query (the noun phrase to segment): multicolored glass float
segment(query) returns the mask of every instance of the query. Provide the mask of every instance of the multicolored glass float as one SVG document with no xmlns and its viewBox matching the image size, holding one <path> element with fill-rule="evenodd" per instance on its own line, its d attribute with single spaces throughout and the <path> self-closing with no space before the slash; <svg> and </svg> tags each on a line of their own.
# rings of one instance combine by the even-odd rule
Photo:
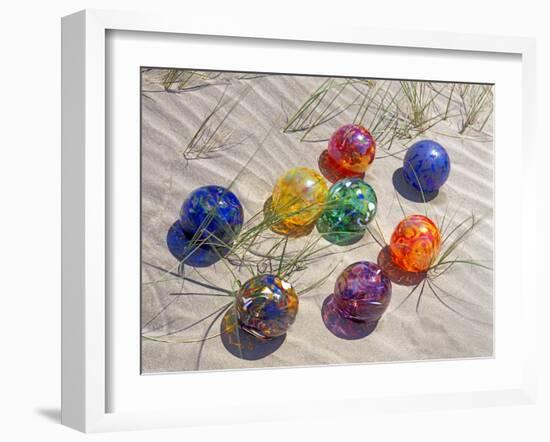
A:
<svg viewBox="0 0 550 442">
<path fill-rule="evenodd" d="M 390 279 L 383 272 L 380 266 L 374 263 L 366 261 L 361 261 L 349 265 L 338 277 L 335 285 L 333 297 L 335 306 L 342 316 L 348 319 L 369 323 L 378 321 L 386 310 L 391 300 L 392 286 Z"/>
<path fill-rule="evenodd" d="M 439 230 L 435 223 L 426 216 L 415 214 L 407 217 L 398 224 L 391 237 L 390 246 L 391 256 L 394 263 L 404 270 L 411 272 L 424 272 L 428 270 L 439 253 L 441 245 L 441 235 Z"/>
<path fill-rule="evenodd" d="M 447 152 L 442 145 L 432 140 L 421 140 L 409 147 L 403 161 L 403 175 L 406 182 L 411 186 L 417 190 L 426 193 L 431 193 L 440 189 L 449 177 L 451 166 L 450 158 Z"/>
<path fill-rule="evenodd" d="M 167 236 L 167 246 L 174 257 L 188 265 L 196 267 L 203 267 L 211 265 L 227 254 L 235 238 L 242 228 L 244 216 L 242 205 L 234 193 L 229 190 L 219 186 L 212 185 L 198 188 L 189 195 L 182 205 L 179 220 L 170 227 Z"/>
<path fill-rule="evenodd" d="M 272 338 L 284 335 L 295 320 L 298 310 L 299 298 L 291 284 L 275 275 L 267 274 L 256 276 L 245 282 L 237 293 L 235 306 L 238 322 L 242 329 L 260 338 Z"/>
<path fill-rule="evenodd" d="M 319 160 L 319 166 L 326 178 L 333 182 L 346 177 L 363 177 L 366 171 L 375 159 L 376 145 L 374 138 L 366 128 L 360 125 L 349 124 L 343 126 L 336 130 L 330 138 L 327 151 L 322 154 Z"/>
<path fill-rule="evenodd" d="M 273 191 L 269 207 L 266 212 L 276 217 L 277 222 L 271 227 L 274 232 L 293 237 L 303 236 L 311 232 L 316 221 L 320 216 L 325 205 L 328 193 L 328 187 L 322 176 L 313 170 L 305 167 L 298 167 L 289 170 L 278 179 Z"/>
<path fill-rule="evenodd" d="M 325 209 L 316 223 L 319 232 L 327 241 L 340 245 L 348 245 L 356 242 L 362 238 L 367 227 L 374 217 L 377 209 L 377 197 L 373 188 L 360 178 L 344 178 L 333 185 L 330 189 Z"/>
</svg>

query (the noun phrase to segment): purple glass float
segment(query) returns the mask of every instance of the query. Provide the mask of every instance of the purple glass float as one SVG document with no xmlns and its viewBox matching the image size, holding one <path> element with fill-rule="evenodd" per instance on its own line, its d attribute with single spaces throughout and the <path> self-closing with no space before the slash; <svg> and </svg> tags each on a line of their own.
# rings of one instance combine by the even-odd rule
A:
<svg viewBox="0 0 550 442">
<path fill-rule="evenodd" d="M 339 276 L 336 282 L 334 292 L 335 303 L 343 316 L 349 319 L 365 322 L 369 322 L 378 321 L 387 308 L 391 299 L 391 295 L 392 289 L 391 282 L 382 271 L 381 267 L 374 263 L 366 261 L 362 261 L 349 265 Z"/>
<path fill-rule="evenodd" d="M 378 322 L 390 303 L 392 290 L 391 282 L 382 271 L 381 267 L 374 263 L 365 261 L 350 264 L 338 277 L 334 289 L 334 293 L 325 300 L 322 310 L 323 321 L 329 330 L 335 335 L 345 339 L 358 339 L 366 336 L 374 330 Z"/>
</svg>

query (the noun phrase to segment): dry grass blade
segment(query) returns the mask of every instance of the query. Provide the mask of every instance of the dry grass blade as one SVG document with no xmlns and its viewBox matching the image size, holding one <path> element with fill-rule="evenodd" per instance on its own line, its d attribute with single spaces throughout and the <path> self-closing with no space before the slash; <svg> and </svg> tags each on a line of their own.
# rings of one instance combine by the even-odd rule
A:
<svg viewBox="0 0 550 442">
<path fill-rule="evenodd" d="M 208 82 L 221 76 L 222 72 L 189 70 L 179 69 L 169 69 L 164 75 L 162 79 L 162 85 L 166 91 L 182 91 L 188 89 L 194 89 L 203 86 L 208 85 Z"/>
<path fill-rule="evenodd" d="M 349 87 L 359 83 L 366 84 L 363 80 L 353 79 L 332 79 L 327 79 L 313 92 L 309 96 L 287 121 L 282 130 L 286 133 L 302 132 L 300 141 L 315 142 L 328 140 L 328 134 L 323 134 L 323 139 L 318 136 L 314 136 L 313 132 L 318 128 L 331 121 L 356 104 L 357 99 L 350 102 L 342 102 L 343 94 Z"/>
<path fill-rule="evenodd" d="M 221 94 L 212 110 L 206 115 L 190 140 L 184 148 L 182 154 L 186 160 L 191 160 L 211 158 L 218 152 L 227 150 L 243 143 L 245 138 L 238 140 L 233 140 L 233 131 L 226 127 L 227 120 L 236 107 L 246 96 L 253 89 L 248 85 L 242 93 L 232 100 L 225 100 L 226 94 L 229 86 L 226 86 Z"/>
<path fill-rule="evenodd" d="M 461 102 L 460 101 L 461 121 L 459 131 L 463 135 L 468 128 L 474 128 L 482 132 L 492 114 L 493 110 L 493 89 L 491 85 L 485 85 L 467 84 L 465 85 L 459 85 L 458 92 Z"/>
</svg>

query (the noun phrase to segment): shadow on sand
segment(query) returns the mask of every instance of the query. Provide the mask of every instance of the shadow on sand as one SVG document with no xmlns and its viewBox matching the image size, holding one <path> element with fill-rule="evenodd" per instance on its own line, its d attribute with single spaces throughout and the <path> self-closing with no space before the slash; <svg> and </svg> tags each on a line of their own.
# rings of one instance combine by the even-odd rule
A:
<svg viewBox="0 0 550 442">
<path fill-rule="evenodd" d="M 377 260 L 378 265 L 381 267 L 385 275 L 395 284 L 405 286 L 415 286 L 425 279 L 427 275 L 426 272 L 409 272 L 402 269 L 394 263 L 391 257 L 390 246 L 384 246 L 379 253 Z"/>
<path fill-rule="evenodd" d="M 404 178 L 403 173 L 403 168 L 401 167 L 394 171 L 392 178 L 393 185 L 396 190 L 401 196 L 410 201 L 418 203 L 430 202 L 438 196 L 439 192 L 438 190 L 430 193 L 424 192 L 424 194 L 414 188 L 407 183 Z"/>
<path fill-rule="evenodd" d="M 323 321 L 328 330 L 336 336 L 342 339 L 351 340 L 355 340 L 363 338 L 371 334 L 377 327 L 378 321 L 368 322 L 364 322 L 348 319 L 343 316 L 335 304 L 334 299 L 334 295 L 330 295 L 324 300 L 321 312 Z"/>
<path fill-rule="evenodd" d="M 282 345 L 286 338 L 286 334 L 275 338 L 267 339 L 263 339 L 256 337 L 242 329 L 237 323 L 235 311 L 232 308 L 227 311 L 222 319 L 220 327 L 221 339 L 224 346 L 231 354 L 238 358 L 248 360 L 259 360 L 273 353 Z"/>
</svg>

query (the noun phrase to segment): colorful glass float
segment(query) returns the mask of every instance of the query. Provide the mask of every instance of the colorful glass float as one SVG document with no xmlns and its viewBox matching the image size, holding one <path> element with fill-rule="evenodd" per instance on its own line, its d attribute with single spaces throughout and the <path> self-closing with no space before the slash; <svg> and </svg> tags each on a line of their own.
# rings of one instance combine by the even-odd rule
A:
<svg viewBox="0 0 550 442">
<path fill-rule="evenodd" d="M 264 213 L 274 215 L 275 221 L 271 228 L 276 233 L 293 237 L 298 237 L 306 235 L 311 232 L 325 205 L 328 193 L 328 187 L 322 176 L 313 170 L 303 167 L 298 167 L 289 170 L 278 179 L 270 199 L 266 204 Z"/>
<path fill-rule="evenodd" d="M 295 320 L 298 310 L 299 298 L 291 284 L 275 275 L 266 274 L 256 276 L 245 282 L 237 293 L 235 306 L 238 322 L 242 329 L 260 338 L 274 338 L 284 335 Z"/>
<path fill-rule="evenodd" d="M 329 141 L 328 149 L 322 153 L 319 159 L 319 167 L 323 174 L 329 181 L 334 182 L 346 177 L 357 177 L 362 178 L 368 168 L 373 162 L 375 158 L 376 148 L 376 144 L 374 139 L 370 132 L 363 126 L 354 124 L 349 124 L 341 127 L 334 132 Z"/>
<path fill-rule="evenodd" d="M 366 261 L 361 261 L 352 264 L 343 270 L 336 280 L 333 297 L 335 307 L 343 317 L 356 321 L 370 323 L 378 321 L 386 310 L 391 300 L 392 286 L 390 279 L 383 272 L 380 266 L 374 263 Z"/>
<path fill-rule="evenodd" d="M 439 230 L 435 223 L 426 216 L 415 214 L 407 217 L 400 222 L 395 229 L 392 235 L 390 243 L 390 250 L 392 259 L 394 263 L 404 270 L 410 272 L 424 272 L 428 270 L 438 255 L 441 247 L 441 235 Z"/>
<path fill-rule="evenodd" d="M 377 209 L 377 197 L 373 188 L 360 178 L 345 178 L 335 183 L 330 189 L 326 206 L 316 224 L 319 233 L 328 241 L 339 245 L 348 245 L 356 242 L 362 238 L 367 227 L 374 217 Z"/>
<path fill-rule="evenodd" d="M 403 176 L 406 182 L 416 190 L 426 193 L 432 193 L 440 189 L 449 177 L 451 166 L 449 155 L 442 145 L 432 140 L 421 140 L 409 147 L 403 161 Z"/>
<path fill-rule="evenodd" d="M 170 227 L 167 236 L 167 245 L 173 256 L 186 264 L 197 267 L 202 267 L 210 265 L 217 261 L 227 254 L 235 238 L 239 233 L 242 227 L 244 217 L 242 205 L 234 193 L 227 189 L 220 186 L 211 185 L 198 188 L 187 197 L 181 207 L 179 220 Z"/>
</svg>

